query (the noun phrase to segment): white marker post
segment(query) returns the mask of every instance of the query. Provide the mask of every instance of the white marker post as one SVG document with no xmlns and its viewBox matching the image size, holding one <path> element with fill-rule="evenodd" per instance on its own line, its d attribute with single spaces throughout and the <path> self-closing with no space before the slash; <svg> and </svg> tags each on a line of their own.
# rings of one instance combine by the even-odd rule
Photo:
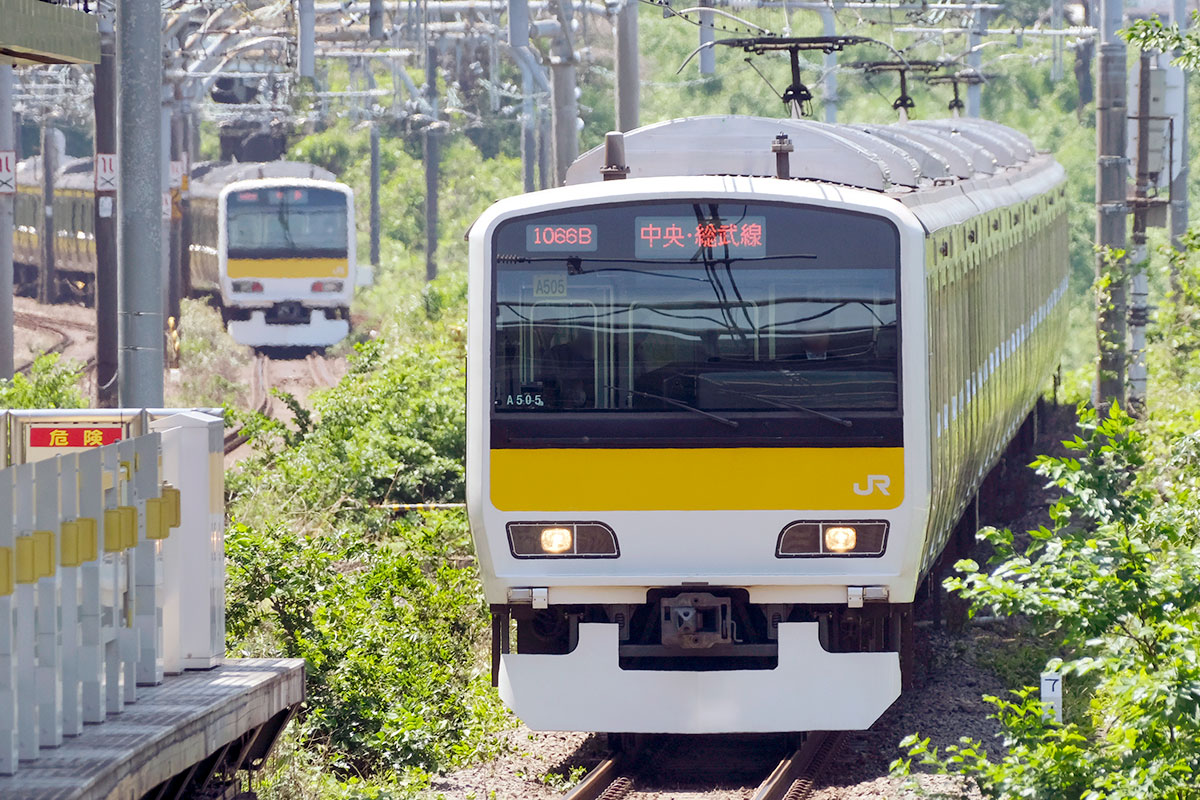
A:
<svg viewBox="0 0 1200 800">
<path fill-rule="evenodd" d="M 1060 672 L 1042 672 L 1041 677 L 1041 701 L 1043 705 L 1043 714 L 1048 718 L 1052 712 L 1055 723 L 1062 723 L 1063 679 Z"/>
</svg>

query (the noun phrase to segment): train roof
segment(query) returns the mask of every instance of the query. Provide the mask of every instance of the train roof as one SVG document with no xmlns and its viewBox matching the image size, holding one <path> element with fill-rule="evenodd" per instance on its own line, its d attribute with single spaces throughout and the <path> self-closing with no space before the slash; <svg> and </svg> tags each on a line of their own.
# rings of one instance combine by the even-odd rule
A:
<svg viewBox="0 0 1200 800">
<path fill-rule="evenodd" d="M 776 157 L 770 146 L 777 135 L 786 134 L 794 148 L 790 158 L 790 177 L 796 179 L 820 181 L 891 193 L 906 193 L 935 185 L 988 178 L 1036 159 L 1038 154 L 1031 141 L 1021 133 L 994 122 L 972 118 L 914 121 L 887 125 L 835 124 L 806 120 L 728 115 L 691 117 L 649 125 L 624 134 L 625 158 L 632 178 L 714 174 L 771 177 L 776 176 Z M 567 185 L 601 181 L 605 156 L 603 144 L 580 156 L 568 169 Z"/>
<path fill-rule="evenodd" d="M 274 178 L 331 181 L 337 181 L 337 176 L 328 170 L 309 163 L 279 160 L 268 162 L 205 162 L 194 165 L 191 171 L 191 191 L 196 194 L 216 196 L 222 187 L 236 181 Z"/>
</svg>

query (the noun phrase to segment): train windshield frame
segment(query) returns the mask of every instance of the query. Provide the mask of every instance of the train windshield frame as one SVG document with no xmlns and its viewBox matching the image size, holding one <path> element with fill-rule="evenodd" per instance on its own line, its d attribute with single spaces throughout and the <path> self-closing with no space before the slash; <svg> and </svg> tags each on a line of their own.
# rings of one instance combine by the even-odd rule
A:
<svg viewBox="0 0 1200 800">
<path fill-rule="evenodd" d="M 511 218 L 498 225 L 492 238 L 492 446 L 552 446 L 555 442 L 592 446 L 702 445 L 713 440 L 782 445 L 804 440 L 843 444 L 900 444 L 902 403 L 899 336 L 900 253 L 898 228 L 884 217 L 807 205 L 704 198 L 577 207 Z"/>
<path fill-rule="evenodd" d="M 283 185 L 229 191 L 226 197 L 225 213 L 228 258 L 275 258 L 295 256 L 341 258 L 347 257 L 349 246 L 349 211 L 346 193 L 331 188 Z"/>
</svg>

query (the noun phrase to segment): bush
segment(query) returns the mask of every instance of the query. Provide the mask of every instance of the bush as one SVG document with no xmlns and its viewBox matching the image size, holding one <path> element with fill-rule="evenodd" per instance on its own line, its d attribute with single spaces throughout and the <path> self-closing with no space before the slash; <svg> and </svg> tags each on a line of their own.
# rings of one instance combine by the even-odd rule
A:
<svg viewBox="0 0 1200 800">
<path fill-rule="evenodd" d="M 0 408 L 15 409 L 83 408 L 88 404 L 78 388 L 83 372 L 82 366 L 73 362 L 61 360 L 59 354 L 51 353 L 38 356 L 31 366 L 28 375 L 17 373 L 10 379 L 0 379 Z"/>
<path fill-rule="evenodd" d="M 306 659 L 308 704 L 306 723 L 311 739 L 330 751 L 332 765 L 343 773 L 370 775 L 439 770 L 471 760 L 489 746 L 484 735 L 498 724 L 501 714 L 490 686 L 490 677 L 476 669 L 475 647 L 488 620 L 473 568 L 447 562 L 436 527 L 415 526 L 398 530 L 396 539 L 374 544 L 350 535 L 309 536 L 281 526 L 260 530 L 236 523 L 227 536 L 229 594 L 228 631 L 231 640 L 250 643 L 270 639 L 269 652 Z M 453 527 L 465 531 L 464 520 L 458 519 Z"/>
<path fill-rule="evenodd" d="M 968 559 L 956 565 L 963 576 L 946 580 L 947 588 L 998 614 L 1026 615 L 1044 628 L 1055 630 L 1075 656 L 1047 664 L 1091 696 L 1083 713 L 1061 725 L 1046 717 L 1032 687 L 1015 693 L 1015 701 L 990 697 L 1003 731 L 1002 754 L 992 757 L 978 741 L 965 740 L 940 754 L 917 735 L 903 741 L 908 755 L 893 766 L 905 775 L 914 761 L 938 771 L 960 774 L 983 798 L 1159 798 L 1174 800 L 1196 797 L 1195 776 L 1200 773 L 1200 564 L 1195 547 L 1195 498 L 1191 489 L 1200 473 L 1200 441 L 1195 434 L 1175 440 L 1167 467 L 1180 482 L 1155 488 L 1146 482 L 1145 440 L 1133 420 L 1114 405 L 1107 417 L 1087 408 L 1080 408 L 1080 434 L 1065 445 L 1077 454 L 1068 458 L 1040 457 L 1035 463 L 1039 473 L 1064 490 L 1064 498 L 1051 509 L 1053 528 L 1030 531 L 1031 544 L 1018 555 L 1010 532 L 986 529 L 979 534 L 995 548 L 997 565 L 988 573 Z"/>
</svg>

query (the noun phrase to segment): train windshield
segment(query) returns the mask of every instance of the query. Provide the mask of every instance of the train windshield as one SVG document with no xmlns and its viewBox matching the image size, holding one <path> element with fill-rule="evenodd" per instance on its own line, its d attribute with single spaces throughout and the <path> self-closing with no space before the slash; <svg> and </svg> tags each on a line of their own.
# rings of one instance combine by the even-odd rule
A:
<svg viewBox="0 0 1200 800">
<path fill-rule="evenodd" d="M 883 218 L 806 206 L 706 200 L 586 208 L 507 220 L 494 235 L 494 323 L 493 400 L 496 413 L 545 414 L 549 412 L 702 412 L 718 417 L 735 412 L 815 413 L 838 421 L 846 415 L 893 416 L 899 412 L 898 297 L 899 238 L 895 227 Z"/>
<path fill-rule="evenodd" d="M 291 186 L 263 188 L 229 192 L 226 201 L 228 252 L 230 258 L 268 258 L 293 256 L 299 253 L 315 257 L 346 257 L 348 250 L 348 220 L 346 195 L 329 189 Z"/>
</svg>

